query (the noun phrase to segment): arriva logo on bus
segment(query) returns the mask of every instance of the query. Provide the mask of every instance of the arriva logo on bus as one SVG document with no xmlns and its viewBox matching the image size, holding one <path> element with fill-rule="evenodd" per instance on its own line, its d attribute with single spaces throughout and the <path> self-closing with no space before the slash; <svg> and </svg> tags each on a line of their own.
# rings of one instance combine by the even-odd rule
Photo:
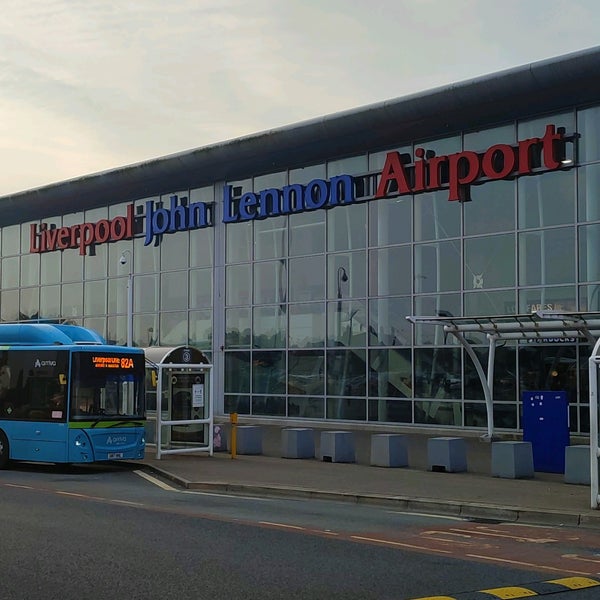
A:
<svg viewBox="0 0 600 600">
<path fill-rule="evenodd" d="M 334 207 L 383 198 L 448 189 L 448 201 L 466 201 L 470 199 L 469 192 L 470 186 L 496 180 L 536 174 L 574 166 L 573 161 L 566 159 L 566 143 L 574 143 L 577 134 L 565 135 L 564 129 L 548 124 L 543 136 L 525 139 L 513 144 L 496 144 L 481 152 L 465 150 L 451 154 L 438 156 L 422 147 L 415 148 L 415 158 L 393 151 L 387 153 L 381 173 L 370 173 L 362 176 L 340 175 L 326 179 L 315 179 L 306 184 L 293 184 L 278 188 L 269 188 L 258 192 L 238 190 L 235 195 L 231 185 L 224 185 L 222 200 L 223 212 L 222 223 L 229 224 Z M 212 227 L 213 203 L 200 202 L 187 204 L 187 199 L 171 195 L 168 207 L 149 201 L 145 202 L 145 214 L 135 218 L 133 203 L 129 205 L 125 216 L 57 228 L 45 223 L 30 225 L 30 252 L 39 253 L 76 248 L 84 256 L 93 245 L 133 238 L 143 231 L 144 245 L 159 244 L 163 234 Z M 370 183 L 375 191 L 357 198 L 356 182 L 359 178 Z"/>
</svg>

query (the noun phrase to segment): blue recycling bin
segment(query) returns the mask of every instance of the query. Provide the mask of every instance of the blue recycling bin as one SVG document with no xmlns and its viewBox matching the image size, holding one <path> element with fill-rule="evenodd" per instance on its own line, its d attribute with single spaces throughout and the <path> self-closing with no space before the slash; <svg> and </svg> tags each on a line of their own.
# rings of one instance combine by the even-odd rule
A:
<svg viewBox="0 0 600 600">
<path fill-rule="evenodd" d="M 527 391 L 522 393 L 523 413 L 522 420 L 523 440 L 532 443 L 534 470 L 539 472 L 560 473 L 565 473 L 565 448 L 570 445 L 568 402 L 566 391 Z"/>
</svg>

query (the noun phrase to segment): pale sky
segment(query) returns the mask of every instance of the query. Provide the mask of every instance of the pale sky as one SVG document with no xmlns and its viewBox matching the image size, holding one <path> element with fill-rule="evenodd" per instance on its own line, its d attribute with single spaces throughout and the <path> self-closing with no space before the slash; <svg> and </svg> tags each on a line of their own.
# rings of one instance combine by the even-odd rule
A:
<svg viewBox="0 0 600 600">
<path fill-rule="evenodd" d="M 0 0 L 0 196 L 176 153 L 441 86 L 590 47 L 600 45 L 600 2 L 593 0 L 280 0 Z"/>
</svg>

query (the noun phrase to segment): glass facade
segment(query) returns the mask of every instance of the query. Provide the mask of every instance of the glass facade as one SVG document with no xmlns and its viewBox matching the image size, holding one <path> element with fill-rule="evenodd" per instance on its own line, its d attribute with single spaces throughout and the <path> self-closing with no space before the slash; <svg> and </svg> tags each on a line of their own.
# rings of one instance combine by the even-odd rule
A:
<svg viewBox="0 0 600 600">
<path fill-rule="evenodd" d="M 30 252 L 30 222 L 1 229 L 0 318 L 5 322 L 28 318 L 64 319 L 94 328 L 116 345 L 127 342 L 127 280 L 131 268 L 133 287 L 133 341 L 138 346 L 193 344 L 215 362 L 222 393 L 217 400 L 217 415 L 235 411 L 246 415 L 385 423 L 486 428 L 484 394 L 471 361 L 456 341 L 434 326 L 410 326 L 406 315 L 475 316 L 529 313 L 540 308 L 589 311 L 600 310 L 600 201 L 600 107 L 590 107 L 428 140 L 398 140 L 403 146 L 389 149 L 414 157 L 417 147 L 440 155 L 468 150 L 482 152 L 492 146 L 542 136 L 548 123 L 579 135 L 569 168 L 508 179 L 500 179 L 471 186 L 469 202 L 449 202 L 447 190 L 373 199 L 377 173 L 381 172 L 387 150 L 350 157 L 235 181 L 214 181 L 214 185 L 134 200 L 136 239 L 97 245 L 83 257 L 76 248 L 38 254 Z M 508 342 L 497 350 L 494 388 L 496 429 L 520 430 L 521 392 L 536 389 L 565 389 L 569 395 L 571 431 L 587 433 L 587 343 L 547 341 L 538 343 Z M 244 194 L 344 175 L 354 176 L 357 200 L 351 204 L 230 223 L 221 223 L 223 187 L 229 185 L 234 202 L 243 202 Z M 145 246 L 141 224 L 149 203 L 168 205 L 173 195 L 181 205 L 202 201 L 215 207 L 214 226 L 162 234 Z M 57 228 L 125 215 L 129 201 L 116 205 L 43 219 Z M 484 365 L 488 350 L 485 338 L 471 340 Z M 124 251 L 130 260 L 123 266 L 118 259 Z"/>
</svg>

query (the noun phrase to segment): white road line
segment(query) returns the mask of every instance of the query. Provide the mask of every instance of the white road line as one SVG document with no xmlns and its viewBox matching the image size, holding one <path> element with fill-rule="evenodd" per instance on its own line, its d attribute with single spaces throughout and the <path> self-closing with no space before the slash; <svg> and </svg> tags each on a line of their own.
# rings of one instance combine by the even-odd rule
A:
<svg viewBox="0 0 600 600">
<path fill-rule="evenodd" d="M 391 514 L 396 514 L 410 516 L 417 516 L 422 517 L 435 518 L 444 520 L 465 521 L 465 518 L 450 516 L 441 515 L 425 513 L 414 512 L 408 511 L 385 511 Z"/>
<path fill-rule="evenodd" d="M 2 485 L 9 487 L 24 489 L 29 489 L 31 490 L 36 489 L 31 486 L 15 484 L 7 483 L 6 483 Z"/>
<path fill-rule="evenodd" d="M 109 500 L 113 503 L 115 503 L 133 506 L 137 506 L 141 507 L 146 506 L 142 503 L 132 501 L 113 499 Z"/>
<path fill-rule="evenodd" d="M 259 521 L 259 524 L 264 525 L 266 525 L 278 527 L 289 529 L 301 530 L 305 530 L 305 528 L 300 526 L 291 525 L 287 524 L 271 522 L 263 521 Z"/>
<path fill-rule="evenodd" d="M 179 491 L 179 490 L 160 480 L 140 470 L 137 470 L 133 472 L 141 477 L 145 479 L 149 482 L 159 487 L 164 490 L 171 491 Z"/>
<path fill-rule="evenodd" d="M 397 542 L 382 539 L 365 537 L 352 535 L 350 538 L 355 540 L 372 542 L 394 546 L 434 552 L 448 554 L 452 553 L 450 551 L 427 547 Z"/>
</svg>

